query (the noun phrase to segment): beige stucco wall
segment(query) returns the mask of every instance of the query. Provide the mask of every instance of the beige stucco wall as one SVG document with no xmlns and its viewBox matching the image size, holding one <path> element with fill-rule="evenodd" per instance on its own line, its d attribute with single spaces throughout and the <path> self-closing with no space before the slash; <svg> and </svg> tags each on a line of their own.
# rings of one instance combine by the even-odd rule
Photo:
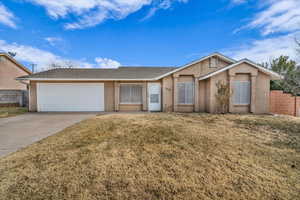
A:
<svg viewBox="0 0 300 200">
<path fill-rule="evenodd" d="M 36 84 L 37 86 L 36 82 L 32 81 L 30 81 L 29 88 L 29 111 L 32 112 L 36 112 L 37 110 L 37 91 Z"/>
<path fill-rule="evenodd" d="M 120 112 L 133 112 L 142 111 L 142 104 L 120 104 L 119 109 Z"/>
<path fill-rule="evenodd" d="M 110 81 L 112 82 L 104 82 L 104 86 L 105 90 L 104 92 L 105 98 L 105 111 L 108 112 L 113 112 L 115 108 L 115 104 L 113 103 L 115 103 L 114 92 L 114 82 Z"/>
<path fill-rule="evenodd" d="M 254 113 L 258 114 L 262 114 L 269 113 L 270 111 L 270 104 L 269 106 L 270 98 L 270 77 L 267 75 L 261 72 L 259 72 L 256 81 L 257 79 L 256 86 L 257 84 L 256 91 L 256 109 L 255 107 L 256 112 Z"/>
<path fill-rule="evenodd" d="M 251 83 L 251 104 L 248 106 L 244 106 L 234 105 L 233 102 L 233 96 L 232 94 L 230 105 L 230 112 L 236 113 L 240 113 L 251 112 L 255 114 L 258 114 L 269 113 L 269 99 L 270 85 L 270 81 L 271 77 L 261 72 L 256 68 L 248 64 L 244 63 L 229 70 L 228 73 L 230 81 L 241 80 L 249 80 Z M 231 83 L 231 88 L 233 92 L 234 92 L 232 84 Z"/>
<path fill-rule="evenodd" d="M 198 95 L 199 101 L 199 112 L 206 112 L 206 86 L 207 81 L 205 80 L 201 80 L 203 81 L 199 81 L 199 91 Z"/>
<path fill-rule="evenodd" d="M 210 59 L 206 59 L 201 62 L 199 62 L 173 74 L 176 76 L 179 75 L 179 76 L 188 75 L 193 75 L 199 77 L 207 74 L 211 72 L 217 71 L 219 69 L 229 65 L 231 63 L 228 63 L 220 59 L 216 58 L 213 59 L 218 59 L 218 66 L 216 67 L 211 68 L 209 65 L 210 61 Z"/>
<path fill-rule="evenodd" d="M 4 56 L 0 56 L 0 90 L 26 90 L 27 88 L 28 87 L 24 84 L 20 83 L 20 82 L 15 80 L 15 78 L 26 75 L 28 75 L 28 73 L 26 72 Z"/>
<path fill-rule="evenodd" d="M 210 79 L 201 81 L 197 81 L 199 77 L 207 74 L 208 73 L 213 72 L 230 64 L 220 59 L 219 59 L 217 67 L 211 68 L 209 64 L 211 60 L 207 59 L 192 65 L 186 68 L 164 78 L 163 78 L 162 82 L 163 110 L 164 112 L 168 112 L 176 110 L 178 112 L 210 112 L 213 108 L 211 103 L 212 95 L 211 89 L 212 85 Z M 175 86 L 177 82 L 184 82 L 187 81 L 193 81 L 195 84 L 195 105 L 183 105 L 177 104 L 175 97 L 177 97 L 177 92 Z M 175 103 L 178 106 L 174 106 Z"/>
<path fill-rule="evenodd" d="M 163 109 L 161 109 L 165 112 L 172 112 L 173 110 L 173 78 L 171 75 L 162 79 L 162 105 Z"/>
</svg>

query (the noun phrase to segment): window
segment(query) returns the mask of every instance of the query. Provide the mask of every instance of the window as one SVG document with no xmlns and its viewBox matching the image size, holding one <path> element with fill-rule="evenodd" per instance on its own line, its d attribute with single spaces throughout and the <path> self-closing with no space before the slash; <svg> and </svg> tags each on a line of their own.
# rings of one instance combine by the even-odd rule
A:
<svg viewBox="0 0 300 200">
<path fill-rule="evenodd" d="M 157 94 L 151 94 L 150 97 L 150 103 L 159 103 L 159 96 L 161 95 Z"/>
<path fill-rule="evenodd" d="M 177 83 L 177 91 L 178 103 L 181 104 L 194 104 L 194 83 L 192 82 L 179 82 L 181 83 Z"/>
<path fill-rule="evenodd" d="M 251 83 L 248 81 L 235 81 L 234 84 L 234 104 L 237 105 L 249 105 L 251 100 Z"/>
<path fill-rule="evenodd" d="M 134 84 L 121 84 L 120 87 L 120 103 L 127 104 L 142 104 L 142 85 Z"/>
<path fill-rule="evenodd" d="M 212 68 L 217 68 L 218 66 L 218 58 L 212 57 L 209 59 L 209 67 Z"/>
</svg>

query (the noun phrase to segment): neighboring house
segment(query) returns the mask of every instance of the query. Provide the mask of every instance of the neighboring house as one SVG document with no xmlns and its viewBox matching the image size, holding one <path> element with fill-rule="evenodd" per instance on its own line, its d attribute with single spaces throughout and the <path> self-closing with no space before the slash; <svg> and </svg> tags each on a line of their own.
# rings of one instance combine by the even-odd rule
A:
<svg viewBox="0 0 300 200">
<path fill-rule="evenodd" d="M 4 53 L 0 53 L 0 90 L 26 90 L 26 84 L 20 83 L 19 81 L 15 80 L 17 77 L 23 76 L 31 74 L 31 71 L 29 70 L 10 56 Z"/>
<path fill-rule="evenodd" d="M 228 82 L 233 92 L 229 105 L 229 111 L 233 113 L 269 113 L 269 98 L 270 80 L 279 79 L 280 77 L 277 73 L 262 67 L 248 60 L 235 61 L 218 53 L 214 53 L 182 67 L 177 68 L 169 67 L 121 67 L 117 69 L 55 69 L 18 78 L 18 80 L 29 80 L 30 84 L 29 107 L 30 111 L 105 111 L 109 112 L 116 111 L 138 111 L 191 112 L 208 112 L 213 113 L 217 111 L 218 107 L 218 103 L 216 100 L 216 82 L 221 81 Z"/>
</svg>

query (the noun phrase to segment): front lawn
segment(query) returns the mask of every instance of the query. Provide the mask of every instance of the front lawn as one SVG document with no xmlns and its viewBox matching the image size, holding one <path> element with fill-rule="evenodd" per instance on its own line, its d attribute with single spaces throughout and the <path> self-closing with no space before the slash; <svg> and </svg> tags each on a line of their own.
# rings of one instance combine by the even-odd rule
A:
<svg viewBox="0 0 300 200">
<path fill-rule="evenodd" d="M 51 199 L 55 200 L 66 199 L 70 200 L 123 199 L 139 199 L 143 200 L 158 199 L 251 199 L 255 200 L 260 199 L 278 200 L 283 199 L 300 199 L 300 118 L 244 115 L 177 114 L 169 114 L 158 113 L 154 114 L 115 114 L 98 116 L 74 125 L 55 135 L 45 139 L 7 157 L 0 159 L 0 199 Z"/>
<path fill-rule="evenodd" d="M 23 107 L 0 107 L 0 118 L 5 118 L 14 116 L 26 113 L 28 110 L 27 108 Z"/>
</svg>

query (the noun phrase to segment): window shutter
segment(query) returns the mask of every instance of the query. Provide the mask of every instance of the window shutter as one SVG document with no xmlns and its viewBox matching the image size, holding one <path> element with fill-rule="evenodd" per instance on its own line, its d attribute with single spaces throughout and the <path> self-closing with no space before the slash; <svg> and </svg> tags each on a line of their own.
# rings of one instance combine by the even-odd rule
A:
<svg viewBox="0 0 300 200">
<path fill-rule="evenodd" d="M 251 100 L 251 83 L 248 81 L 235 81 L 234 84 L 234 104 L 239 105 L 246 105 L 250 104 Z"/>
<path fill-rule="evenodd" d="M 142 103 L 142 86 L 140 85 L 128 84 L 124 84 L 120 86 L 120 103 Z"/>
<path fill-rule="evenodd" d="M 193 104 L 194 100 L 194 83 L 192 82 L 184 82 L 180 83 L 177 83 L 177 87 L 178 93 L 177 95 L 178 99 L 178 103 L 181 104 Z"/>
<path fill-rule="evenodd" d="M 186 86 L 186 92 L 187 90 L 186 97 L 186 103 L 189 104 L 193 104 L 194 100 L 194 85 L 191 81 L 191 83 L 187 83 Z"/>
<path fill-rule="evenodd" d="M 235 81 L 234 84 L 234 104 L 240 104 L 240 95 L 241 97 L 240 90 L 240 86 L 239 82 Z"/>
<path fill-rule="evenodd" d="M 244 96 L 243 103 L 246 104 L 250 104 L 251 100 L 251 89 L 250 85 L 251 86 L 250 82 L 244 82 L 243 84 L 244 88 L 243 89 L 244 93 L 243 98 Z"/>
<path fill-rule="evenodd" d="M 180 104 L 184 104 L 185 102 L 185 84 L 183 83 L 177 83 L 177 89 L 178 95 L 177 93 L 178 99 L 178 103 Z"/>
</svg>

